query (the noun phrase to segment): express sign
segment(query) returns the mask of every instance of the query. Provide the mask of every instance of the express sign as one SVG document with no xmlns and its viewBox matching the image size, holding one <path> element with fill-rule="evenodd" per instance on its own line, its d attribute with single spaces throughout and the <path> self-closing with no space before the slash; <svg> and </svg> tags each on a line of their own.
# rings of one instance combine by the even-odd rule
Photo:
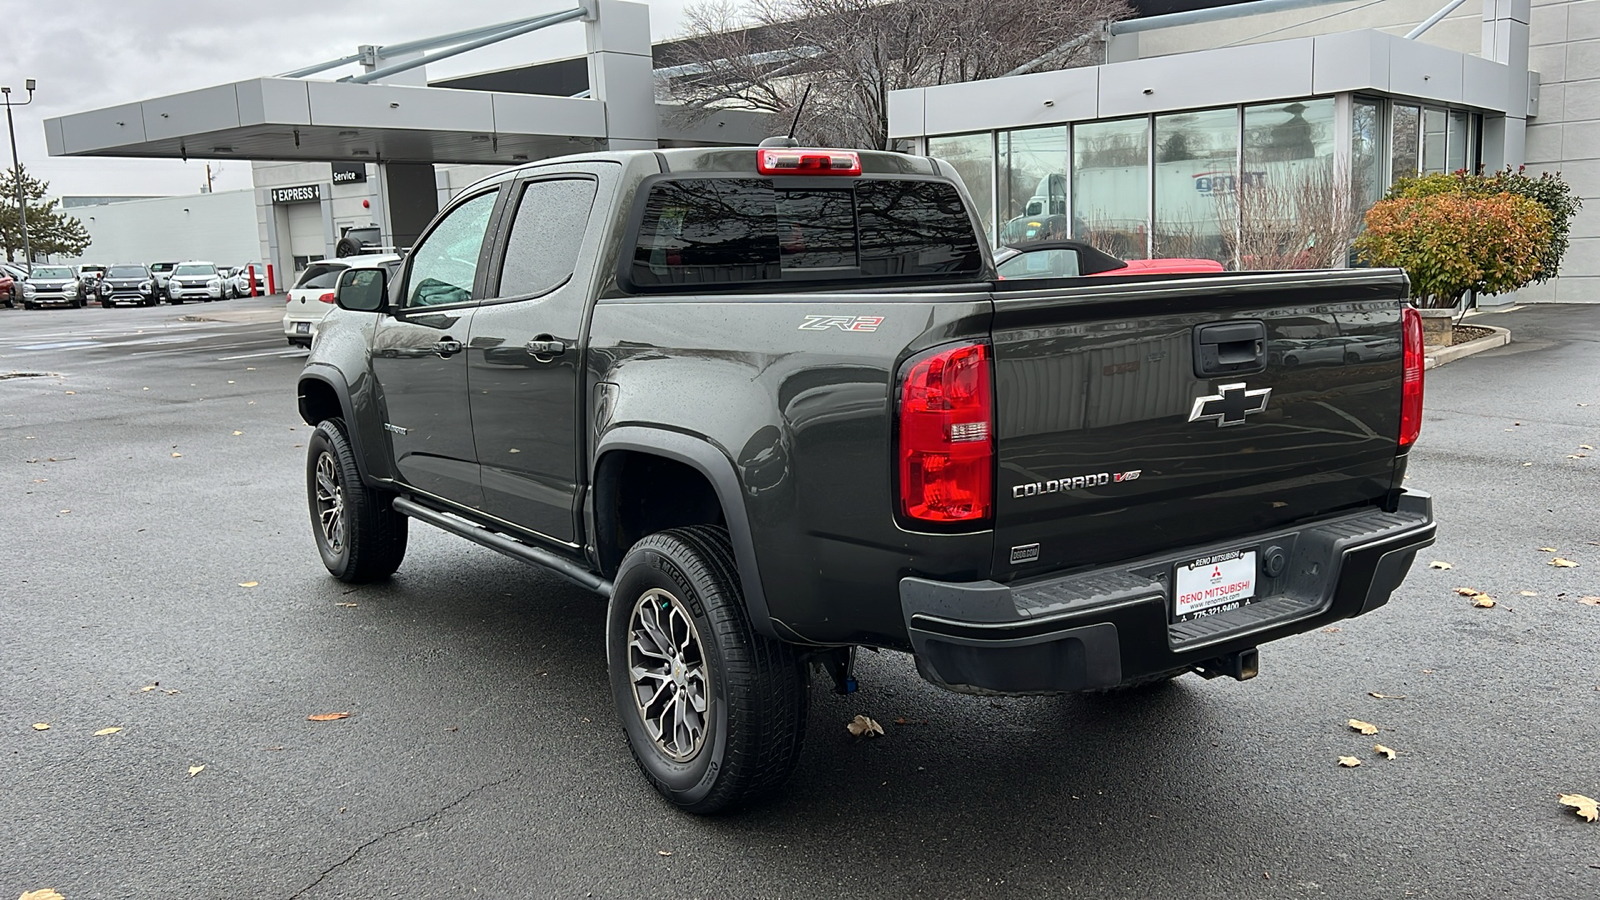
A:
<svg viewBox="0 0 1600 900">
<path fill-rule="evenodd" d="M 272 189 L 271 197 L 274 204 L 318 201 L 321 199 L 320 192 L 320 185 L 316 184 L 278 188 Z"/>
</svg>

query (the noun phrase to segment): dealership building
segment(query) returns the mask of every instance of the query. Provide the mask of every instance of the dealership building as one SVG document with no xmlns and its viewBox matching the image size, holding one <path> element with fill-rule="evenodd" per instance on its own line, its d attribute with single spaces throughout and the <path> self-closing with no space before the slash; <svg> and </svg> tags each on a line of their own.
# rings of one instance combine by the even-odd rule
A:
<svg viewBox="0 0 1600 900">
<path fill-rule="evenodd" d="M 951 159 L 961 172 L 994 242 L 1053 234 L 1081 237 L 1122 256 L 1211 256 L 1233 266 L 1346 265 L 1336 210 L 1369 206 L 1399 176 L 1478 167 L 1560 171 L 1584 200 L 1560 276 L 1517 293 L 1516 301 L 1600 301 L 1600 0 L 1268 0 L 1191 9 L 1215 0 L 1143 0 L 1144 16 L 1115 24 L 1103 35 L 1105 64 L 894 92 L 890 97 L 889 132 L 907 148 Z M 346 229 L 377 226 L 384 245 L 406 247 L 449 195 L 498 166 L 593 149 L 753 143 L 768 130 L 765 116 L 730 111 L 686 125 L 653 96 L 661 49 L 650 46 L 647 6 L 616 0 L 590 0 L 575 10 L 402 45 L 370 47 L 328 65 L 49 120 L 46 126 L 51 155 L 252 159 L 255 256 L 285 273 L 333 250 Z M 565 21 L 582 21 L 588 50 L 584 57 L 440 81 L 426 79 L 426 52 Z M 360 67 L 361 75 L 335 82 L 313 77 L 338 65 Z M 91 222 L 96 256 L 107 244 Z M 194 197 L 116 204 L 175 204 Z"/>
</svg>

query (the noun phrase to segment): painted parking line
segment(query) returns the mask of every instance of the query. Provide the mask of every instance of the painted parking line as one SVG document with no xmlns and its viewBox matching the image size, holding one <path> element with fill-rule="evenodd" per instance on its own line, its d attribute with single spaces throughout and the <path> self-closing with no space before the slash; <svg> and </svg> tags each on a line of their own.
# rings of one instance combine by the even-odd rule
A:
<svg viewBox="0 0 1600 900">
<path fill-rule="evenodd" d="M 245 354 L 217 357 L 216 361 L 227 361 L 272 356 L 284 357 L 309 355 L 309 351 L 304 348 L 279 348 L 277 349 Z"/>
<path fill-rule="evenodd" d="M 65 349 L 98 345 L 97 341 L 85 340 L 22 345 L 15 346 L 11 349 L 26 351 L 39 351 Z"/>
</svg>

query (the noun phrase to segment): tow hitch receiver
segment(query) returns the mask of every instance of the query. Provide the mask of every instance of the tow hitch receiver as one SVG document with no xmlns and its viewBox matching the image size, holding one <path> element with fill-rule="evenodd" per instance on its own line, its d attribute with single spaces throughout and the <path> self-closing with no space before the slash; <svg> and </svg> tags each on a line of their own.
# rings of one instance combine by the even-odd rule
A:
<svg viewBox="0 0 1600 900">
<path fill-rule="evenodd" d="M 1208 679 L 1225 675 L 1240 681 L 1248 680 L 1255 677 L 1259 672 L 1259 653 L 1257 648 L 1252 647 L 1247 649 L 1234 652 L 1202 663 L 1194 668 L 1197 673 Z"/>
</svg>

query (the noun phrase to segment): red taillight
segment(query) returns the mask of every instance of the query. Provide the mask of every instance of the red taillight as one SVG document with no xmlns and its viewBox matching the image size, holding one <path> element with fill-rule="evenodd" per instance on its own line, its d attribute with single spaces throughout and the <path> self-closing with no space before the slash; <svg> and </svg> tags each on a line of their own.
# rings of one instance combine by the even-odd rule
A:
<svg viewBox="0 0 1600 900">
<path fill-rule="evenodd" d="M 860 156 L 856 151 L 781 149 L 758 149 L 758 171 L 764 175 L 829 175 L 856 176 L 861 174 Z"/>
<path fill-rule="evenodd" d="M 1415 308 L 1408 306 L 1403 309 L 1402 327 L 1403 331 L 1403 372 L 1401 418 L 1398 444 L 1402 448 L 1410 447 L 1417 439 L 1422 422 L 1424 387 L 1424 367 L 1423 332 L 1420 314 Z"/>
<path fill-rule="evenodd" d="M 331 304 L 336 303 L 335 293 L 331 292 L 328 292 L 321 295 L 318 299 L 321 302 Z"/>
<path fill-rule="evenodd" d="M 908 364 L 901 386 L 898 444 L 899 503 L 902 514 L 909 519 L 932 523 L 979 523 L 991 516 L 993 501 L 994 426 L 988 347 L 982 343 L 936 350 Z"/>
</svg>

